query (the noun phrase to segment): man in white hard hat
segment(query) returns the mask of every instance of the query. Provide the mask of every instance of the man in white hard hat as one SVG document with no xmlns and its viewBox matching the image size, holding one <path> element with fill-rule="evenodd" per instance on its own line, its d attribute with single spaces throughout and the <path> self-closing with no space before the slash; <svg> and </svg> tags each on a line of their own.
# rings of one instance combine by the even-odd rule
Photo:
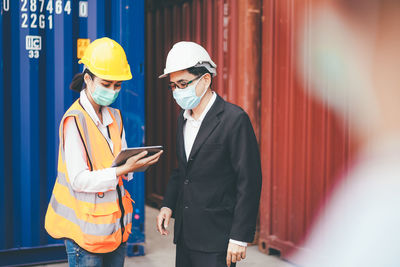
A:
<svg viewBox="0 0 400 267">
<path fill-rule="evenodd" d="M 174 241 L 177 245 L 176 256 L 176 267 L 212 267 L 235 266 L 237 262 L 246 257 L 247 243 L 253 241 L 258 210 L 261 187 L 261 168 L 258 144 L 248 115 L 239 107 L 225 101 L 211 89 L 212 80 L 216 73 L 216 65 L 202 46 L 192 42 L 180 42 L 175 44 L 168 54 L 164 73 L 160 78 L 169 77 L 169 86 L 178 105 L 183 109 L 178 118 L 177 145 L 178 168 L 171 175 L 164 198 L 163 205 L 157 218 L 157 229 L 163 236 L 168 234 L 167 228 L 171 217 L 175 216 Z"/>
</svg>

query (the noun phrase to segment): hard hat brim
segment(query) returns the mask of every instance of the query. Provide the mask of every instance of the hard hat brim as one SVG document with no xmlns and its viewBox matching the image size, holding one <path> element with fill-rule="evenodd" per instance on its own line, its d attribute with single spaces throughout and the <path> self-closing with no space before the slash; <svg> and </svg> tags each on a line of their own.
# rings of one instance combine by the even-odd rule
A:
<svg viewBox="0 0 400 267">
<path fill-rule="evenodd" d="M 130 80 L 132 79 L 132 75 L 130 71 L 129 72 L 128 74 L 118 75 L 105 75 L 100 73 L 95 70 L 88 68 L 92 74 L 93 73 L 96 77 L 103 79 L 103 80 L 118 81 L 125 81 Z M 78 64 L 84 64 L 86 67 L 85 61 L 81 59 L 81 60 L 78 61 Z"/>
<path fill-rule="evenodd" d="M 158 77 L 159 79 L 167 77 L 168 75 L 174 72 L 181 71 L 185 70 L 192 67 L 196 67 L 198 65 L 193 65 L 195 66 L 191 66 L 178 69 L 168 70 L 169 71 L 164 70 L 164 73 Z M 217 65 L 212 61 L 207 62 L 215 69 L 216 69 Z M 216 76 L 216 73 L 212 73 L 213 77 Z"/>
<path fill-rule="evenodd" d="M 132 79 L 132 75 L 130 74 L 118 76 L 112 75 L 99 75 L 95 73 L 92 74 L 94 74 L 98 77 L 104 80 L 117 81 L 125 81 L 130 80 Z"/>
<path fill-rule="evenodd" d="M 159 79 L 167 77 L 170 73 L 165 73 L 163 74 L 158 77 Z"/>
<path fill-rule="evenodd" d="M 168 70 L 164 70 L 164 74 L 160 75 L 158 78 L 164 78 L 166 77 L 170 74 L 175 72 L 182 71 L 188 69 L 187 67 L 183 67 L 183 68 Z"/>
</svg>

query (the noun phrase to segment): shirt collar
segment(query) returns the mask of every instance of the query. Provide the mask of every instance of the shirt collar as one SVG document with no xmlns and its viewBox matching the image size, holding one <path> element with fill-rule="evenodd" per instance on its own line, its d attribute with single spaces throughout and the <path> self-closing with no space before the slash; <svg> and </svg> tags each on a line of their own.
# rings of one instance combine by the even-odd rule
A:
<svg viewBox="0 0 400 267">
<path fill-rule="evenodd" d="M 206 107 L 199 118 L 198 120 L 194 119 L 191 115 L 191 110 L 185 110 L 183 114 L 183 117 L 187 120 L 191 121 L 195 121 L 202 122 L 204 119 L 206 115 L 211 108 L 215 101 L 217 97 L 216 93 L 213 90 L 212 95 L 212 96 L 208 103 Z"/>
<path fill-rule="evenodd" d="M 86 92 L 87 89 L 80 91 L 80 102 L 83 107 L 92 119 L 95 122 L 96 126 L 102 125 L 106 127 L 112 123 L 113 121 L 111 116 L 108 110 L 108 108 L 104 107 L 101 108 L 102 115 L 103 119 L 103 123 L 102 124 L 96 113 L 92 105 L 89 100 L 87 95 Z"/>
</svg>

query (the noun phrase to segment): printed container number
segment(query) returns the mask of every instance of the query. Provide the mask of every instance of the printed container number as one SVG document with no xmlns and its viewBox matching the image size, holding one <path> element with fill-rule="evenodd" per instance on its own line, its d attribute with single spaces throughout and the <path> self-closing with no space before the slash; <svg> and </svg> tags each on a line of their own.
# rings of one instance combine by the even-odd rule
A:
<svg viewBox="0 0 400 267">
<path fill-rule="evenodd" d="M 53 29 L 53 15 L 59 15 L 63 13 L 70 15 L 72 11 L 71 6 L 71 0 L 64 1 L 62 0 L 44 0 L 20 0 L 21 24 L 21 28 L 28 28 L 35 29 L 37 28 L 44 29 L 48 26 L 48 29 Z M 8 11 L 9 9 L 9 0 L 3 0 L 3 10 Z"/>
</svg>

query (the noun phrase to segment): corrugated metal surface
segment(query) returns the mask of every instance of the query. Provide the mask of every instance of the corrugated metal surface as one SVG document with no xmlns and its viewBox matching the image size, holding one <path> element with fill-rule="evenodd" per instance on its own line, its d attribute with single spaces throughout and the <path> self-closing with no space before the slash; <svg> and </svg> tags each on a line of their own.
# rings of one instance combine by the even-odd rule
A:
<svg viewBox="0 0 400 267">
<path fill-rule="evenodd" d="M 346 168 L 350 158 L 352 147 L 348 135 L 350 129 L 347 123 L 337 119 L 327 108 L 327 103 L 316 102 L 305 93 L 309 90 L 309 77 L 305 80 L 299 79 L 295 69 L 299 66 L 296 62 L 298 43 L 296 39 L 298 31 L 297 25 L 301 19 L 308 20 L 309 11 L 312 7 L 310 1 L 278 0 L 265 0 L 263 8 L 262 69 L 261 152 L 263 171 L 263 188 L 260 209 L 261 218 L 260 223 L 260 250 L 268 252 L 272 249 L 279 250 L 285 259 L 291 250 L 298 247 L 306 232 L 337 179 Z"/>
<path fill-rule="evenodd" d="M 350 126 L 335 117 L 327 108 L 327 103 L 317 103 L 306 93 L 309 89 L 309 81 L 299 80 L 296 71 L 297 36 L 299 20 L 309 19 L 308 14 L 311 7 L 311 1 L 279 0 L 240 1 L 226 0 L 158 1 L 148 1 L 146 14 L 147 30 L 146 78 L 147 106 L 147 141 L 149 145 L 163 144 L 166 148 L 166 153 L 160 163 L 161 167 L 150 171 L 147 180 L 147 200 L 158 204 L 161 200 L 171 171 L 175 164 L 175 154 L 176 118 L 179 110 L 167 89 L 167 81 L 156 79 L 162 73 L 167 53 L 174 43 L 181 40 L 195 41 L 205 46 L 218 66 L 218 74 L 212 88 L 227 100 L 243 107 L 249 114 L 260 142 L 263 174 L 263 187 L 260 211 L 260 250 L 269 253 L 270 249 L 279 250 L 285 258 L 291 249 L 298 247 L 317 212 L 335 183 L 338 177 L 346 168 L 354 148 L 349 136 Z"/>
<path fill-rule="evenodd" d="M 158 205 L 162 199 L 171 170 L 176 164 L 175 149 L 176 127 L 176 120 L 179 110 L 167 88 L 167 79 L 160 80 L 156 78 L 163 72 L 167 54 L 173 44 L 179 41 L 194 41 L 204 46 L 218 66 L 217 70 L 218 74 L 213 81 L 212 88 L 228 101 L 239 105 L 245 109 L 249 114 L 258 137 L 259 134 L 260 78 L 260 36 L 261 25 L 260 0 L 246 0 L 242 1 L 230 0 L 217 0 L 167 1 L 153 0 L 148 2 L 146 14 L 147 29 L 146 78 L 146 97 L 147 101 L 146 116 L 147 125 L 146 134 L 147 144 L 154 145 L 161 144 L 165 146 L 165 153 L 159 164 L 160 168 L 149 171 L 147 177 L 147 200 Z"/>
<path fill-rule="evenodd" d="M 22 264 L 55 261 L 65 259 L 64 249 L 60 242 L 49 237 L 44 229 L 44 217 L 56 175 L 59 121 L 66 110 L 78 96 L 67 88 L 74 73 L 83 70 L 77 63 L 77 38 L 88 38 L 93 40 L 99 37 L 108 36 L 118 41 L 125 47 L 133 73 L 134 79 L 126 83 L 117 104 L 122 109 L 127 137 L 128 145 L 135 146 L 144 144 L 144 75 L 143 70 L 144 52 L 144 1 L 122 0 L 77 1 L 63 0 L 28 1 L 24 0 L 19 1 L 3 0 L 1 4 L 0 35 L 1 70 L 0 75 L 0 98 L 2 109 L 0 127 L 0 193 L 2 197 L 0 204 L 0 265 Z M 134 223 L 133 233 L 130 240 L 130 254 L 143 254 L 143 248 L 135 245 L 144 242 L 144 174 L 136 174 L 134 182 L 127 185 L 135 199 L 137 212 L 141 215 Z"/>
</svg>

